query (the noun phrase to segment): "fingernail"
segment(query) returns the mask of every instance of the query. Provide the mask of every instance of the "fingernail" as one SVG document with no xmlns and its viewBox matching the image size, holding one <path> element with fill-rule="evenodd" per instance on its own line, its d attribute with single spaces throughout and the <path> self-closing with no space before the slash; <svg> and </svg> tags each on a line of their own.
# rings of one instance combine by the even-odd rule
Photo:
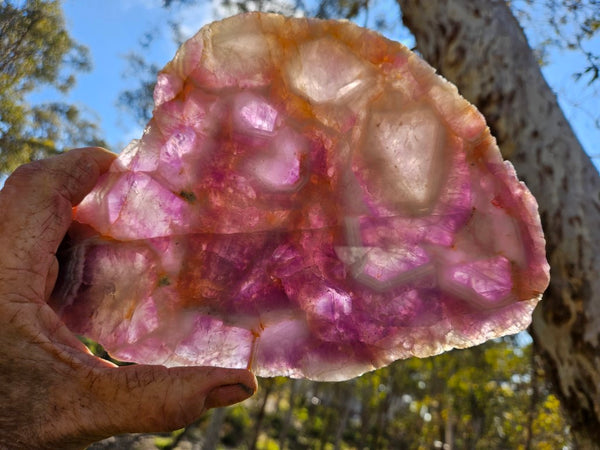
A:
<svg viewBox="0 0 600 450">
<path fill-rule="evenodd" d="M 228 406 L 245 400 L 254 394 L 254 390 L 251 388 L 239 382 L 238 384 L 226 385 L 216 388 L 209 392 L 206 398 L 205 405 L 206 409 Z"/>
<path fill-rule="evenodd" d="M 254 389 L 247 386 L 241 383 L 237 384 L 249 395 L 247 396 L 251 396 L 253 395 L 255 391 Z"/>
</svg>

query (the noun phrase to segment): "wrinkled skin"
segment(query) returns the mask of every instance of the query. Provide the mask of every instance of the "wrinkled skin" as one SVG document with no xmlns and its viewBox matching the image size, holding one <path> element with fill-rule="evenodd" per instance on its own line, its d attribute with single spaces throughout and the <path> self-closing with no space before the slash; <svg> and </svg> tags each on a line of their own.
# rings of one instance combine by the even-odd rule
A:
<svg viewBox="0 0 600 450">
<path fill-rule="evenodd" d="M 0 448 L 80 448 L 98 439 L 124 432 L 172 430 L 190 423 L 209 408 L 231 404 L 246 399 L 256 388 L 256 381 L 250 371 L 196 367 L 169 369 L 162 366 L 137 366 L 117 367 L 92 355 L 86 348 L 66 327 L 46 303 L 56 281 L 58 265 L 55 253 L 71 222 L 71 210 L 90 190 L 114 159 L 114 154 L 95 148 L 87 148 L 72 151 L 56 157 L 22 166 L 8 179 L 0 194 L 0 210 L 3 214 L 0 228 Z"/>
</svg>

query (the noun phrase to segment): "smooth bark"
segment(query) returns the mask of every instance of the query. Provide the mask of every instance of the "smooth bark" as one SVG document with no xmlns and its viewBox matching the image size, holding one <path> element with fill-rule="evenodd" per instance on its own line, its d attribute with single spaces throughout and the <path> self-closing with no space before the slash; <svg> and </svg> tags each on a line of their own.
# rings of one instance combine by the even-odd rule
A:
<svg viewBox="0 0 600 450">
<path fill-rule="evenodd" d="M 217 408 L 213 413 L 205 435 L 204 437 L 204 441 L 202 446 L 202 450 L 215 450 L 220 441 L 220 436 L 221 432 L 227 413 L 227 408 Z"/>
<path fill-rule="evenodd" d="M 481 110 L 498 141 L 504 156 L 512 161 L 518 173 L 537 198 L 547 241 L 548 258 L 551 265 L 551 284 L 534 315 L 532 334 L 544 358 L 554 385 L 570 417 L 575 437 L 581 448 L 593 448 L 600 440 L 600 180 L 597 171 L 579 143 L 544 78 L 523 32 L 504 0 L 398 0 L 402 10 L 404 22 L 415 35 L 419 52 L 444 76 L 458 86 L 461 93 Z"/>
<path fill-rule="evenodd" d="M 264 392 L 263 399 L 254 423 L 255 423 L 254 428 L 255 427 L 252 439 L 249 446 L 249 450 L 254 450 L 257 448 L 258 440 L 259 440 L 263 422 L 265 415 L 266 406 L 270 395 L 273 389 L 274 385 L 274 379 L 270 378 L 271 379 L 265 379 L 263 385 Z"/>
</svg>

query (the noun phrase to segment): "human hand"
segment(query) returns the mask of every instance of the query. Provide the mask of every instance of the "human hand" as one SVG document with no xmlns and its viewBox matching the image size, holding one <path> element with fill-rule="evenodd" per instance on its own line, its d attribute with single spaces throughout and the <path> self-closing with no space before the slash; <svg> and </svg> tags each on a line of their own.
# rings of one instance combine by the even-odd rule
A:
<svg viewBox="0 0 600 450">
<path fill-rule="evenodd" d="M 55 253 L 71 222 L 72 208 L 92 189 L 101 173 L 106 171 L 114 158 L 113 154 L 97 148 L 85 148 L 71 151 L 56 157 L 21 166 L 7 180 L 0 194 L 0 210 L 3 216 L 0 222 L 0 448 L 80 448 L 96 440 L 123 432 L 164 431 L 180 428 L 197 418 L 209 408 L 223 406 L 244 400 L 256 390 L 256 380 L 250 371 L 199 367 L 166 368 L 162 366 L 135 365 L 119 367 L 94 356 L 66 327 L 47 304 L 58 274 L 58 264 Z"/>
</svg>

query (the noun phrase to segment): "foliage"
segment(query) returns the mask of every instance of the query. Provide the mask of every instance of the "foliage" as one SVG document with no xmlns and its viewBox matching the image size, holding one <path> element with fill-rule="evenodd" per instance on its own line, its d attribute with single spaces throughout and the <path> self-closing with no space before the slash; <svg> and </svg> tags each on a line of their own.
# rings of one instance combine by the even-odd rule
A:
<svg viewBox="0 0 600 450">
<path fill-rule="evenodd" d="M 518 0 L 510 2 L 514 12 L 521 22 L 535 28 L 539 41 L 535 45 L 540 57 L 541 62 L 545 63 L 548 50 L 554 48 L 577 51 L 585 57 L 586 65 L 574 72 L 575 80 L 586 79 L 589 85 L 600 78 L 600 56 L 590 49 L 590 43 L 600 30 L 600 0 L 544 0 L 538 3 L 531 0 Z"/>
<path fill-rule="evenodd" d="M 5 0 L 0 4 L 0 173 L 9 172 L 22 163 L 60 152 L 71 146 L 102 145 L 96 126 L 82 115 L 81 111 L 74 106 L 58 102 L 29 106 L 27 96 L 40 86 L 48 85 L 64 94 L 75 84 L 75 72 L 89 70 L 90 62 L 87 49 L 74 41 L 66 30 L 59 0 L 41 0 L 9 1 Z"/>
<path fill-rule="evenodd" d="M 135 88 L 120 93 L 118 100 L 118 104 L 135 118 L 140 125 L 144 126 L 150 119 L 152 115 L 153 103 L 153 92 L 156 80 L 156 75 L 161 68 L 155 63 L 149 62 L 137 53 L 128 53 L 127 58 L 129 66 L 127 76 L 134 76 L 138 79 L 139 85 Z M 141 46 L 147 48 L 148 43 Z"/>
</svg>

